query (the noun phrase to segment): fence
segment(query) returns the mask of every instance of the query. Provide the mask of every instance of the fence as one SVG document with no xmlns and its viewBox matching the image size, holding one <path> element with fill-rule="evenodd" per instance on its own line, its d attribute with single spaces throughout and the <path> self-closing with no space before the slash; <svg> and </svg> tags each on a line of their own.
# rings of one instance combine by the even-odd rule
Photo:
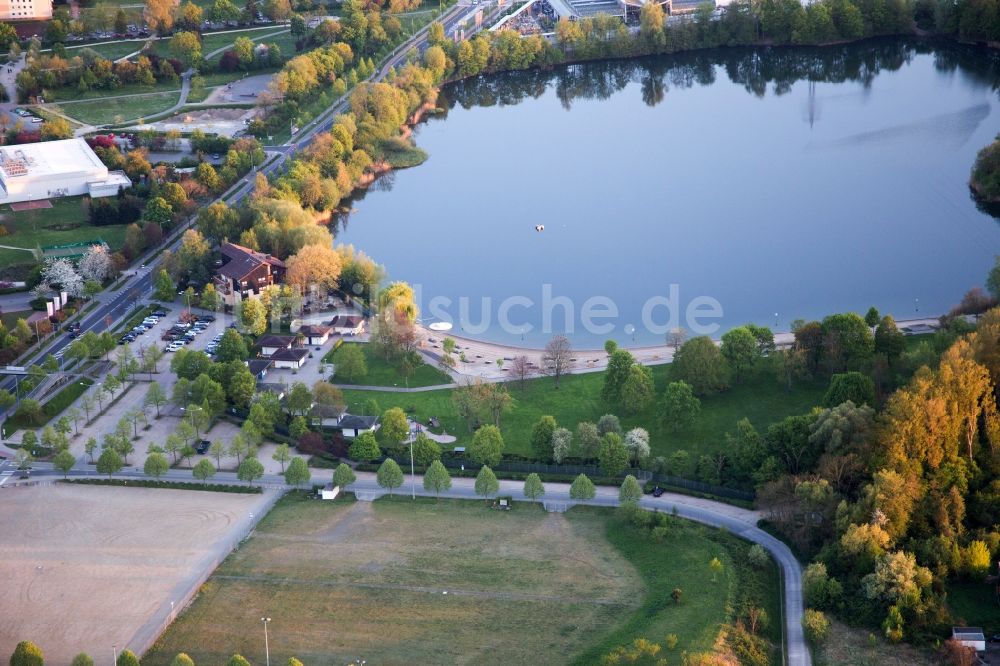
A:
<svg viewBox="0 0 1000 666">
<path fill-rule="evenodd" d="M 196 575 L 179 583 L 171 593 L 171 598 L 139 629 L 125 647 L 140 656 L 150 649 L 178 615 L 194 598 L 202 586 L 221 563 L 248 538 L 259 522 L 273 507 L 288 488 L 282 488 L 270 494 L 264 504 L 254 513 L 250 514 L 242 528 L 220 549 L 209 555 L 195 566 Z"/>
<path fill-rule="evenodd" d="M 651 479 L 657 483 L 681 488 L 702 493 L 714 495 L 721 497 L 752 502 L 755 500 L 755 494 L 752 492 L 709 484 L 680 477 L 663 474 L 654 474 Z"/>
</svg>

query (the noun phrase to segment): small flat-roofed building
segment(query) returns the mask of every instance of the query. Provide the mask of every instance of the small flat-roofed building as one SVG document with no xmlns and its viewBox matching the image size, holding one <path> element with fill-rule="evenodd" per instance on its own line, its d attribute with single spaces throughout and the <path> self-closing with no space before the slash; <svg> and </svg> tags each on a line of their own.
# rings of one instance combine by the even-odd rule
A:
<svg viewBox="0 0 1000 666">
<path fill-rule="evenodd" d="M 122 172 L 109 170 L 82 138 L 0 147 L 0 204 L 5 204 L 87 194 L 93 197 L 115 196 L 121 189 L 131 187 L 131 180 Z"/>
<path fill-rule="evenodd" d="M 364 332 L 365 324 L 364 317 L 359 315 L 338 315 L 333 318 L 330 323 L 334 333 L 345 336 L 359 335 Z"/>
<path fill-rule="evenodd" d="M 267 334 L 260 338 L 258 342 L 261 349 L 261 355 L 268 358 L 272 357 L 274 353 L 282 349 L 291 349 L 295 343 L 296 337 L 292 336 Z"/>
<path fill-rule="evenodd" d="M 333 332 L 333 328 L 329 326 L 317 325 L 304 325 L 297 332 L 305 337 L 307 345 L 321 345 L 327 342 L 331 333 Z"/>
<path fill-rule="evenodd" d="M 270 360 L 272 360 L 275 368 L 299 369 L 304 365 L 309 354 L 309 350 L 302 348 L 283 348 L 276 351 L 270 356 Z"/>
<path fill-rule="evenodd" d="M 263 380 L 266 375 L 268 370 L 273 366 L 273 361 L 269 359 L 253 359 L 246 362 L 247 367 L 256 380 Z"/>
<path fill-rule="evenodd" d="M 978 652 L 982 652 L 986 650 L 986 643 L 983 629 L 979 627 L 953 627 L 952 634 L 953 639 L 964 647 L 969 647 Z"/>
<path fill-rule="evenodd" d="M 350 439 L 354 439 L 363 432 L 375 432 L 378 427 L 378 416 L 369 416 L 355 415 L 344 413 L 332 427 L 335 430 L 339 431 L 343 437 Z"/>
<path fill-rule="evenodd" d="M 52 0 L 0 0 L 0 21 L 15 21 L 46 20 L 52 18 Z"/>
</svg>

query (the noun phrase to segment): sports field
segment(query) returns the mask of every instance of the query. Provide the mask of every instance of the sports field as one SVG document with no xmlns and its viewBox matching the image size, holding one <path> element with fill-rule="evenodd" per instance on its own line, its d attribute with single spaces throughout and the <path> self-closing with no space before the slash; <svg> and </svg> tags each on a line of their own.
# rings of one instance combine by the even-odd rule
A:
<svg viewBox="0 0 1000 666">
<path fill-rule="evenodd" d="M 197 492 L 174 490 L 86 486 L 63 484 L 1 489 L 3 510 L 3 528 L 0 532 L 0 579 L 6 582 L 0 600 L 0 654 L 9 655 L 20 640 L 33 640 L 43 651 L 47 664 L 68 664 L 81 650 L 91 654 L 99 664 L 111 662 L 111 647 L 130 648 L 137 633 L 155 635 L 160 626 L 154 619 L 168 614 L 170 602 L 192 586 L 190 582 L 227 551 L 229 542 L 248 524 L 248 515 L 264 503 L 265 495 Z"/>
<path fill-rule="evenodd" d="M 203 587 L 201 594 L 143 659 L 144 666 L 168 664 L 176 653 L 186 651 L 198 663 L 223 663 L 236 651 L 255 663 L 265 662 L 261 617 L 269 617 L 270 662 L 283 664 L 293 655 L 307 664 L 342 664 L 362 660 L 372 664 L 558 664 L 599 655 L 640 635 L 659 642 L 670 632 L 681 638 L 671 654 L 678 664 L 683 651 L 710 650 L 734 600 L 738 575 L 732 554 L 701 527 L 680 526 L 674 543 L 656 543 L 621 521 L 613 511 L 577 507 L 564 514 L 547 514 L 539 506 L 517 504 L 511 512 L 494 511 L 478 501 L 390 500 L 321 502 L 298 494 L 284 498 L 263 521 L 249 541 L 229 557 Z M 725 564 L 725 572 L 714 581 L 707 562 L 717 555 Z M 677 585 L 685 589 L 683 604 L 674 606 L 669 593 Z"/>
</svg>

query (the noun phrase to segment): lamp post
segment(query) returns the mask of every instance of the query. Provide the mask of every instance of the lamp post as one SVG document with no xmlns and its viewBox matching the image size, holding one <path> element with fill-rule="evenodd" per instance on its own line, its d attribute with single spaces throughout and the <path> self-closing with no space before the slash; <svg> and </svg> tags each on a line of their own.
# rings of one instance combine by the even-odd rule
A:
<svg viewBox="0 0 1000 666">
<path fill-rule="evenodd" d="M 263 624 L 264 628 L 265 646 L 266 662 L 266 666 L 269 666 L 269 649 L 267 629 L 267 624 L 271 621 L 271 617 L 262 617 L 261 620 Z"/>
<path fill-rule="evenodd" d="M 116 644 L 113 644 L 113 666 L 116 666 L 117 662 L 117 648 Z"/>
<path fill-rule="evenodd" d="M 413 450 L 413 444 L 415 438 L 411 438 L 410 445 L 411 471 L 411 499 L 415 500 L 415 474 Z"/>
</svg>

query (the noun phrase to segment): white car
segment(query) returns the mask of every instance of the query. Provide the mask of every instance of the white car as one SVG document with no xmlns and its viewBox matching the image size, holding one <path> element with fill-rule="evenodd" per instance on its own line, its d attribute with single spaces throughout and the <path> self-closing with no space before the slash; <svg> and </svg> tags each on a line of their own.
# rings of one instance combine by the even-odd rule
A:
<svg viewBox="0 0 1000 666">
<path fill-rule="evenodd" d="M 182 343 L 176 341 L 169 344 L 165 348 L 167 352 L 175 352 L 179 350 L 184 346 Z"/>
</svg>

